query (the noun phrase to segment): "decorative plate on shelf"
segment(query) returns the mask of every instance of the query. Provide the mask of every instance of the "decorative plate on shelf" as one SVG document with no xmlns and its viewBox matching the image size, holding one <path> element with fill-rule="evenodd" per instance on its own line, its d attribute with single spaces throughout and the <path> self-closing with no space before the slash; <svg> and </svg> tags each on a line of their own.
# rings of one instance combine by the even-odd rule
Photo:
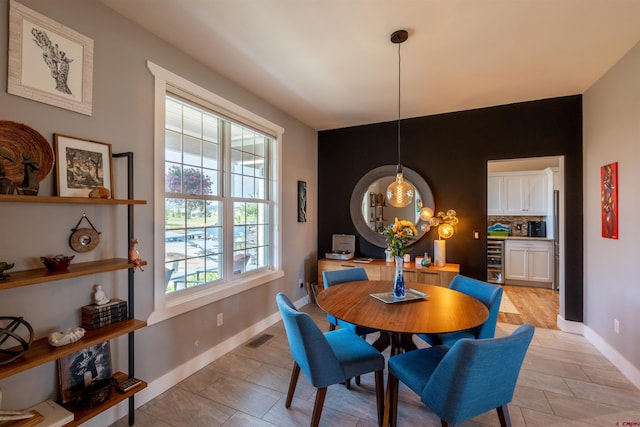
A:
<svg viewBox="0 0 640 427">
<path fill-rule="evenodd" d="M 10 179 L 17 185 L 22 185 L 24 177 L 23 153 L 32 158 L 36 161 L 39 169 L 36 173 L 40 182 L 44 180 L 52 171 L 55 161 L 55 157 L 53 149 L 50 143 L 38 132 L 32 128 L 26 125 L 12 121 L 0 120 L 0 159 L 4 167 L 6 177 Z"/>
</svg>

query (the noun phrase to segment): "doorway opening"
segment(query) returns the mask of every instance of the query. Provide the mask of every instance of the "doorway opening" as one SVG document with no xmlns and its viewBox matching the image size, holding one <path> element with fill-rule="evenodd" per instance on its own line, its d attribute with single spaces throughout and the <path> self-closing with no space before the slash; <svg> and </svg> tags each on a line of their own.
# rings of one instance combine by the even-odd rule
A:
<svg viewBox="0 0 640 427">
<path fill-rule="evenodd" d="M 545 156 L 528 158 L 496 159 L 487 161 L 487 226 L 498 224 L 495 234 L 503 234 L 502 238 L 488 235 L 488 242 L 503 241 L 503 247 L 506 240 L 518 241 L 525 242 L 529 240 L 547 240 L 550 258 L 543 252 L 523 258 L 520 264 L 515 256 L 510 260 L 506 252 L 502 254 L 503 271 L 496 273 L 495 265 L 488 269 L 488 274 L 503 279 L 497 283 L 506 285 L 513 292 L 529 287 L 550 288 L 559 294 L 558 312 L 553 314 L 564 319 L 565 301 L 565 257 L 564 168 L 564 156 Z M 520 274 L 527 269 L 527 259 L 532 260 L 531 265 L 535 264 L 537 270 Z M 542 222 L 544 226 L 544 233 L 538 229 Z M 488 258 L 488 267 L 495 261 Z M 531 193 L 530 199 L 524 200 L 524 196 L 529 197 L 529 189 Z M 546 259 L 550 264 L 546 266 Z"/>
</svg>

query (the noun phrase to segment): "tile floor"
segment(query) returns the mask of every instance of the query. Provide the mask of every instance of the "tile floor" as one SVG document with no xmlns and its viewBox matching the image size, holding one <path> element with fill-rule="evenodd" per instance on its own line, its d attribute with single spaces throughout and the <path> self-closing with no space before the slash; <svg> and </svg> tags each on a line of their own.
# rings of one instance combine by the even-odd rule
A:
<svg viewBox="0 0 640 427">
<path fill-rule="evenodd" d="M 308 426 L 315 396 L 314 389 L 301 373 L 291 408 L 287 410 L 284 405 L 292 363 L 283 326 L 281 321 L 264 332 L 273 336 L 257 348 L 242 345 L 136 410 L 136 426 L 148 427 L 183 426 Z M 582 337 L 559 331 L 537 328 L 522 369 L 513 400 L 509 406 L 513 426 L 611 426 L 640 425 L 640 392 L 616 368 Z M 353 384 L 350 391 L 340 384 L 329 387 L 320 426 L 376 426 L 374 384 L 373 374 L 363 375 L 360 387 Z M 422 404 L 416 395 L 401 385 L 398 426 L 440 426 L 439 419 Z M 492 411 L 466 422 L 462 426 L 499 426 L 496 412 Z M 311 314 L 323 331 L 329 329 L 325 314 L 316 305 L 308 305 L 300 309 Z M 496 337 L 508 334 L 518 326 L 499 322 Z M 119 427 L 127 426 L 126 416 L 112 426 Z"/>
</svg>

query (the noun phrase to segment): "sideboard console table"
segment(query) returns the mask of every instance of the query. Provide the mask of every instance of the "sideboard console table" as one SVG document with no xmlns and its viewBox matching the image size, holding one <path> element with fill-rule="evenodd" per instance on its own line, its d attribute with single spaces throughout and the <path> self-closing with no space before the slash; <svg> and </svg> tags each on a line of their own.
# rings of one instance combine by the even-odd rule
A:
<svg viewBox="0 0 640 427">
<path fill-rule="evenodd" d="M 358 262 L 353 260 L 339 260 L 323 258 L 318 261 L 318 272 L 317 291 L 321 292 L 324 287 L 322 272 L 332 270 L 361 267 L 365 269 L 369 280 L 393 280 L 395 272 L 395 262 L 387 262 L 382 259 L 375 259 L 370 262 Z M 435 267 L 433 264 L 427 268 L 413 262 L 404 263 L 403 269 L 405 281 L 429 284 L 447 287 L 453 278 L 460 273 L 460 268 L 459 264 L 452 264 L 448 263 L 441 267 Z"/>
</svg>

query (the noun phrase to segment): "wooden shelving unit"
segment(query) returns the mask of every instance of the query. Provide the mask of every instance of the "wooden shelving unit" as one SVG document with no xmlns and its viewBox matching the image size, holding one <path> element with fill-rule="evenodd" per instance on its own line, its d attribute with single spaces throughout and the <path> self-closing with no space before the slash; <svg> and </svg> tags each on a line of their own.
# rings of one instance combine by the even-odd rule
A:
<svg viewBox="0 0 640 427">
<path fill-rule="evenodd" d="M 148 384 L 144 381 L 139 385 L 135 387 L 135 388 L 124 393 L 122 393 L 114 389 L 111 392 L 110 398 L 97 407 L 96 408 L 86 409 L 81 408 L 76 405 L 62 405 L 68 410 L 74 413 L 74 421 L 64 425 L 64 427 L 68 427 L 77 426 L 87 421 L 102 412 L 133 396 L 140 391 L 146 388 Z M 121 381 L 128 377 L 125 373 L 117 372 L 112 375 L 116 380 Z"/>
<path fill-rule="evenodd" d="M 134 331 L 145 327 L 148 322 L 134 318 L 134 265 L 125 258 L 113 258 L 73 264 L 67 270 L 53 272 L 43 268 L 18 271 L 9 271 L 9 277 L 0 282 L 0 290 L 29 286 L 70 279 L 85 276 L 128 269 L 128 319 L 94 330 L 87 330 L 83 338 L 76 342 L 60 347 L 50 346 L 46 337 L 32 342 L 27 351 L 13 362 L 0 366 L 0 380 L 75 353 L 85 348 L 128 334 L 128 373 L 116 372 L 113 376 L 119 381 L 134 375 Z M 0 195 L 0 203 L 76 204 L 93 205 L 127 205 L 128 243 L 133 239 L 133 205 L 147 204 L 146 200 L 136 200 L 132 198 L 133 190 L 133 153 L 120 153 L 112 156 L 116 158 L 127 157 L 128 175 L 128 199 L 100 199 L 73 197 Z M 91 409 L 85 409 L 69 404 L 64 406 L 74 413 L 74 421 L 65 426 L 77 426 L 106 410 L 125 400 L 129 400 L 129 425 L 133 425 L 135 420 L 134 395 L 148 386 L 144 382 L 125 394 L 113 389 L 110 398 L 105 402 Z"/>
<path fill-rule="evenodd" d="M 86 330 L 84 337 L 80 340 L 64 346 L 56 347 L 49 345 L 47 338 L 38 339 L 31 344 L 27 352 L 17 360 L 9 364 L 0 366 L 0 380 L 58 359 L 62 357 L 76 352 L 88 347 L 101 343 L 142 328 L 147 325 L 146 321 L 131 319 L 112 324 L 108 326 L 93 330 Z"/>
<path fill-rule="evenodd" d="M 0 195 L 0 202 L 31 203 L 42 203 L 65 204 L 86 204 L 109 205 L 124 205 L 147 204 L 146 200 L 111 199 L 84 198 L 78 197 L 41 196 L 8 195 Z"/>
<path fill-rule="evenodd" d="M 124 258 L 109 259 L 73 264 L 66 270 L 62 271 L 50 271 L 44 267 L 37 269 L 19 271 L 13 272 L 9 271 L 9 278 L 0 281 L 0 290 L 46 283 L 49 282 L 74 278 L 89 275 L 120 270 L 134 267 L 134 265 Z M 146 261 L 141 264 L 146 266 Z"/>
</svg>

